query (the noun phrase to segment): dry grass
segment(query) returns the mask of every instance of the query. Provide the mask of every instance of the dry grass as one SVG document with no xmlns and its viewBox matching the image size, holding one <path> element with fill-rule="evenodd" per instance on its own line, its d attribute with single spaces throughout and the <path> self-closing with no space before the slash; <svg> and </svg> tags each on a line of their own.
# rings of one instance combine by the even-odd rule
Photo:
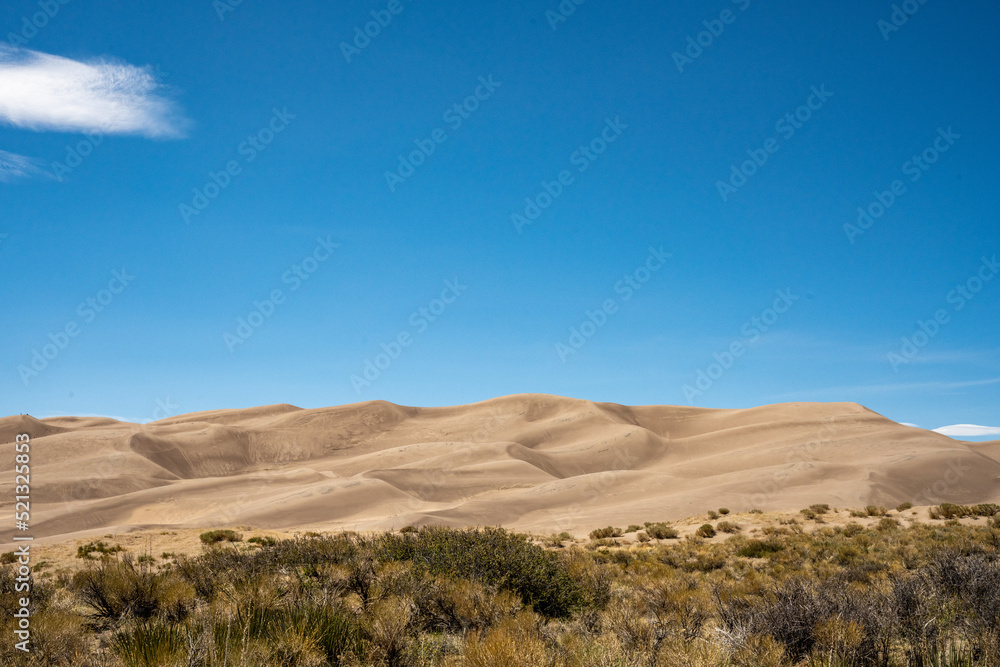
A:
<svg viewBox="0 0 1000 667">
<path fill-rule="evenodd" d="M 0 663 L 119 667 L 135 665 L 240 665 L 428 667 L 548 665 L 555 667 L 689 665 L 861 666 L 946 665 L 961 667 L 997 665 L 1000 648 L 1000 518 L 990 505 L 917 509 L 919 516 L 875 506 L 852 511 L 816 505 L 806 508 L 825 524 L 780 513 L 729 515 L 698 536 L 705 514 L 681 522 L 632 524 L 625 535 L 578 543 L 568 534 L 529 538 L 497 530 L 463 531 L 432 529 L 369 535 L 342 534 L 263 539 L 201 546 L 196 530 L 171 543 L 172 557 L 139 560 L 156 542 L 149 536 L 104 536 L 108 553 L 90 549 L 91 559 L 75 558 L 76 544 L 65 545 L 66 560 L 35 574 L 34 653 L 27 660 L 0 644 Z M 7 605 L 13 585 L 11 567 L 0 567 L 0 590 Z M 0 631 L 10 635 L 12 610 L 4 607 Z"/>
</svg>

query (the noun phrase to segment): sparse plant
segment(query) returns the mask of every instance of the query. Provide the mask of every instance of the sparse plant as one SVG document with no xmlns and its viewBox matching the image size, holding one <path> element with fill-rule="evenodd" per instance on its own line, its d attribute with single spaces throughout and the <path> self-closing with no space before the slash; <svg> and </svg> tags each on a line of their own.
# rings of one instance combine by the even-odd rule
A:
<svg viewBox="0 0 1000 667">
<path fill-rule="evenodd" d="M 205 532 L 200 535 L 201 542 L 207 545 L 216 544 L 222 542 L 235 542 L 242 541 L 243 537 L 240 533 L 230 529 L 219 529 Z"/>
<path fill-rule="evenodd" d="M 679 537 L 679 531 L 671 526 L 667 526 L 666 524 L 659 523 L 648 525 L 646 531 L 651 538 L 660 540 L 663 539 L 675 539 Z"/>
<path fill-rule="evenodd" d="M 902 512 L 910 509 L 914 506 L 912 503 L 907 501 L 900 504 L 896 508 L 898 512 Z"/>
<path fill-rule="evenodd" d="M 732 534 L 739 533 L 741 529 L 740 525 L 734 522 L 730 521 L 720 521 L 716 526 L 717 530 L 722 532 Z"/>
<path fill-rule="evenodd" d="M 707 538 L 713 538 L 716 534 L 716 530 L 711 524 L 707 523 L 701 526 L 696 530 L 695 534 L 700 537 Z"/>
<path fill-rule="evenodd" d="M 726 507 L 723 507 L 718 509 L 718 513 L 721 515 L 727 515 L 730 513 L 730 509 Z"/>
<path fill-rule="evenodd" d="M 621 537 L 622 533 L 621 529 L 613 526 L 610 526 L 594 530 L 589 533 L 590 538 L 596 540 L 606 538 Z"/>
</svg>

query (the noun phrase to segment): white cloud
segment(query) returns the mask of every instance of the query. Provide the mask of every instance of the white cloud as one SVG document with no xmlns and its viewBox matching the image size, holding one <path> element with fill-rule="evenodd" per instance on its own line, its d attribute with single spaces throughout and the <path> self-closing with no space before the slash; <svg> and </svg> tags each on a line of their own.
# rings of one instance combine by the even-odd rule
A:
<svg viewBox="0 0 1000 667">
<path fill-rule="evenodd" d="M 181 137 L 186 122 L 176 104 L 164 95 L 166 88 L 157 81 L 150 68 L 140 68 L 128 64 L 103 61 L 83 62 L 30 50 L 0 46 L 0 122 L 35 131 L 51 130 L 74 132 L 99 131 L 110 134 L 135 134 L 150 137 Z"/>
<path fill-rule="evenodd" d="M 39 165 L 39 161 L 35 159 L 1 150 L 0 151 L 0 182 L 6 182 L 16 178 L 38 176 L 45 173 Z"/>
<path fill-rule="evenodd" d="M 951 437 L 966 436 L 991 436 L 996 435 L 1000 436 L 1000 427 L 996 427 L 966 424 L 959 424 L 955 425 L 941 427 L 933 430 L 938 433 Z"/>
</svg>

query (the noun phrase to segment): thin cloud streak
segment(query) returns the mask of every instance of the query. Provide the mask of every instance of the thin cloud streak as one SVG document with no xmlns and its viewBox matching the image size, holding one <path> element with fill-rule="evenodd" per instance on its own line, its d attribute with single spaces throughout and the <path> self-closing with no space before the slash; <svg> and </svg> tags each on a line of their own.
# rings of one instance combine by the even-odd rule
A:
<svg viewBox="0 0 1000 667">
<path fill-rule="evenodd" d="M 111 134 L 130 134 L 156 138 L 174 138 L 182 136 L 187 122 L 177 105 L 163 94 L 167 88 L 157 81 L 150 68 L 140 68 L 128 64 L 103 61 L 83 62 L 30 50 L 18 50 L 0 45 L 0 121 L 18 127 L 37 131 L 100 132 Z"/>
<path fill-rule="evenodd" d="M 40 166 L 39 161 L 33 158 L 12 153 L 6 151 L 0 150 L 0 182 L 8 182 L 17 178 L 28 178 L 48 174 Z"/>
<path fill-rule="evenodd" d="M 942 381 L 907 383 L 895 383 L 876 385 L 841 386 L 816 389 L 811 389 L 772 396 L 768 400 L 801 399 L 805 396 L 827 395 L 832 394 L 842 396 L 846 394 L 858 393 L 877 394 L 916 390 L 931 391 L 947 391 L 972 387 L 1000 384 L 1000 377 L 987 379 L 971 381 L 956 381 L 948 382 Z"/>
</svg>

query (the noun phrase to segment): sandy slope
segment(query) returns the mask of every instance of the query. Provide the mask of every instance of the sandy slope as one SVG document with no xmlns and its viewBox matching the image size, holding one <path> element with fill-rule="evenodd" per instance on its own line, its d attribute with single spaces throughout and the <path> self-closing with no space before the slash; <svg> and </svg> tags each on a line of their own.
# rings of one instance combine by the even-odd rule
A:
<svg viewBox="0 0 1000 667">
<path fill-rule="evenodd" d="M 14 436 L 26 432 L 31 436 L 32 535 L 62 539 L 150 526 L 198 527 L 248 525 L 271 529 L 396 528 L 409 524 L 504 525 L 541 533 L 567 531 L 583 535 L 595 526 L 681 518 L 726 505 L 734 511 L 796 509 L 818 502 L 846 506 L 1000 501 L 1000 441 L 966 444 L 929 431 L 902 426 L 854 403 L 789 403 L 742 410 L 718 410 L 665 406 L 632 407 L 543 395 L 513 395 L 470 405 L 441 408 L 410 408 L 379 401 L 312 410 L 286 405 L 192 413 L 142 425 L 97 418 L 36 419 L 25 416 L 0 418 L 0 543 L 10 543 L 14 493 Z"/>
</svg>

